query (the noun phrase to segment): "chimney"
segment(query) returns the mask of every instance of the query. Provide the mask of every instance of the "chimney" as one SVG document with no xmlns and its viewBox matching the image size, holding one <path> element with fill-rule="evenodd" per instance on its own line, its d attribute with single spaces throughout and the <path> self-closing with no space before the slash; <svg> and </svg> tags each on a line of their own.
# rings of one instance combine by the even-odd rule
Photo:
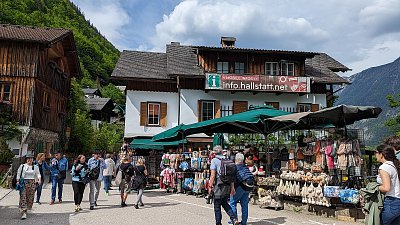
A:
<svg viewBox="0 0 400 225">
<path fill-rule="evenodd" d="M 180 45 L 180 42 L 171 42 L 171 45 L 178 46 Z"/>
<path fill-rule="evenodd" d="M 221 37 L 221 39 L 220 43 L 222 48 L 235 48 L 235 44 L 236 38 L 234 37 Z"/>
</svg>

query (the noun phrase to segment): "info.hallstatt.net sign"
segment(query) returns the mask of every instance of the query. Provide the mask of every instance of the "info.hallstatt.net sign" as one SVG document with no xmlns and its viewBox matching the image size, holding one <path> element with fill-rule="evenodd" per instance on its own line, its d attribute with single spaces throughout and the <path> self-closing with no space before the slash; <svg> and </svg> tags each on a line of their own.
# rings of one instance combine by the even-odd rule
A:
<svg viewBox="0 0 400 225">
<path fill-rule="evenodd" d="M 206 85 L 205 89 L 220 90 L 245 91 L 255 91 L 278 92 L 285 92 L 306 93 L 310 93 L 310 77 L 279 76 L 253 75 L 222 74 L 212 73 L 206 73 Z"/>
</svg>

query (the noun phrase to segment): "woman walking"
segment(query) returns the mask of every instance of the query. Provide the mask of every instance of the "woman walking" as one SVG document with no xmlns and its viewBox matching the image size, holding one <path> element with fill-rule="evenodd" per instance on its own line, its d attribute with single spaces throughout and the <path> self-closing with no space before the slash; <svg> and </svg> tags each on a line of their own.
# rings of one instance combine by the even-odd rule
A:
<svg viewBox="0 0 400 225">
<path fill-rule="evenodd" d="M 86 159 L 84 155 L 79 155 L 76 160 L 76 162 L 73 166 L 71 170 L 72 180 L 72 185 L 74 193 L 75 211 L 76 212 L 82 210 L 81 206 L 80 206 L 82 201 L 85 188 L 86 184 L 85 184 L 83 179 L 87 176 L 88 171 L 88 167 L 85 161 Z"/>
<path fill-rule="evenodd" d="M 392 146 L 388 145 L 379 145 L 375 153 L 377 160 L 383 164 L 379 168 L 379 174 L 377 180 L 377 182 L 381 184 L 379 187 L 380 191 L 385 194 L 384 206 L 382 211 L 381 218 L 381 225 L 399 225 L 400 223 L 400 164 L 399 160 L 395 157 L 395 151 Z"/>
<path fill-rule="evenodd" d="M 31 210 L 33 205 L 35 192 L 36 188 L 36 183 L 41 184 L 41 177 L 39 169 L 37 166 L 33 165 L 34 155 L 26 155 L 26 163 L 21 165 L 18 169 L 17 176 L 17 186 L 21 187 L 20 191 L 19 208 L 22 214 L 21 219 L 27 219 L 27 210 Z"/>
<path fill-rule="evenodd" d="M 45 178 L 44 171 L 47 170 L 48 170 L 49 172 L 50 168 L 45 160 L 45 154 L 43 153 L 39 153 L 34 164 L 37 166 L 38 166 L 41 177 L 41 181 L 37 186 L 36 192 L 37 190 L 36 197 L 36 203 L 40 205 L 41 204 L 40 200 Z"/>
<path fill-rule="evenodd" d="M 134 174 L 134 169 L 131 163 L 130 158 L 126 156 L 122 159 L 122 163 L 120 164 L 119 169 L 122 173 L 122 177 L 120 185 L 121 203 L 121 207 L 126 207 L 126 201 L 131 188 L 131 179 Z"/>
<path fill-rule="evenodd" d="M 137 192 L 136 203 L 134 206 L 137 210 L 139 207 L 140 206 L 144 206 L 142 199 L 143 193 L 147 183 L 146 179 L 147 175 L 147 171 L 144 160 L 145 159 L 139 158 L 136 164 L 135 171 L 135 184 L 137 181 L 137 188 L 136 186 Z"/>
<path fill-rule="evenodd" d="M 115 163 L 111 157 L 111 155 L 110 154 L 106 154 L 105 165 L 106 163 L 106 169 L 103 170 L 103 174 L 104 180 L 103 178 L 104 184 L 104 189 L 107 196 L 109 195 L 109 190 L 111 190 L 110 185 L 111 185 L 112 177 L 116 175 L 116 167 Z"/>
</svg>

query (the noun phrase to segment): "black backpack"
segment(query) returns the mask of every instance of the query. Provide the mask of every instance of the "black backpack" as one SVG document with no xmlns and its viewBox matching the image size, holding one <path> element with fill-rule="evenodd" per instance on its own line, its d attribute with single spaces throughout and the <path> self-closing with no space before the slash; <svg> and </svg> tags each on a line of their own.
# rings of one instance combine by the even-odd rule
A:
<svg viewBox="0 0 400 225">
<path fill-rule="evenodd" d="M 221 161 L 221 170 L 220 179 L 223 183 L 228 184 L 234 183 L 236 181 L 237 173 L 237 169 L 235 164 L 232 160 L 228 159 L 220 159 Z"/>
<path fill-rule="evenodd" d="M 99 178 L 100 172 L 100 163 L 98 160 L 98 165 L 95 167 L 91 169 L 90 168 L 89 174 L 90 175 L 88 175 L 91 180 L 97 180 Z"/>
<path fill-rule="evenodd" d="M 17 174 L 18 173 L 14 174 L 13 178 L 11 184 L 12 182 L 12 188 L 15 189 L 16 189 L 17 183 Z M 22 173 L 24 168 L 24 165 L 22 165 L 22 168 L 20 173 L 20 177 L 22 177 Z"/>
</svg>

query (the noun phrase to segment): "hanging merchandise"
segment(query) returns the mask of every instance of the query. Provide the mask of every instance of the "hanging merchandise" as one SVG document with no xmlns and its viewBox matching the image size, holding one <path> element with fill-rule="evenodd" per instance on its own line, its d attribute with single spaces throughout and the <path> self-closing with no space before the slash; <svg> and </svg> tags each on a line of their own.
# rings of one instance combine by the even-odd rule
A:
<svg viewBox="0 0 400 225">
<path fill-rule="evenodd" d="M 342 189 L 344 190 L 340 190 L 340 199 L 342 203 L 347 203 L 356 204 L 358 203 L 360 199 L 359 190 L 353 189 Z"/>
<path fill-rule="evenodd" d="M 335 198 L 339 198 L 340 196 L 340 192 L 341 188 L 338 186 L 324 186 L 324 191 L 323 189 L 324 195 L 324 197 Z"/>
</svg>

